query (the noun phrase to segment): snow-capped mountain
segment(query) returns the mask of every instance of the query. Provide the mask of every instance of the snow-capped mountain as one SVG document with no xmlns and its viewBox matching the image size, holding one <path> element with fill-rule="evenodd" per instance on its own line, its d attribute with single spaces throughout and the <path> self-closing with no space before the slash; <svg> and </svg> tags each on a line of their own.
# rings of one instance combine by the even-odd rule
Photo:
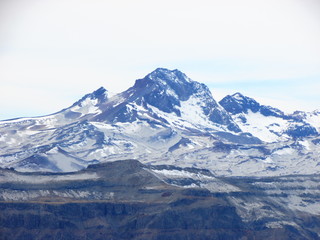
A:
<svg viewBox="0 0 320 240">
<path fill-rule="evenodd" d="M 266 142 L 275 142 L 288 140 L 292 138 L 300 138 L 312 136 L 317 136 L 319 127 L 320 117 L 315 114 L 310 114 L 302 112 L 297 112 L 292 115 L 286 115 L 281 110 L 269 106 L 261 105 L 253 99 L 243 95 L 240 93 L 234 93 L 236 94 L 226 96 L 219 102 L 231 115 L 234 121 L 236 122 L 243 132 L 248 132 Z"/>
<path fill-rule="evenodd" d="M 135 158 L 146 164 L 169 164 L 181 167 L 195 167 L 208 169 L 218 175 L 252 175 L 256 176 L 304 173 L 320 173 L 320 167 L 318 163 L 320 142 L 319 132 L 320 113 L 298 113 L 287 115 L 277 109 L 261 105 L 254 100 L 239 94 L 228 96 L 217 104 L 206 85 L 192 80 L 180 71 L 160 68 L 135 82 L 134 86 L 123 92 L 110 97 L 105 89 L 101 88 L 85 96 L 70 107 L 51 115 L 40 117 L 15 119 L 0 122 L 0 167 L 12 167 L 19 171 L 52 171 L 57 172 L 76 171 L 94 163 Z"/>
<path fill-rule="evenodd" d="M 163 68 L 159 68 L 142 79 L 136 81 L 134 86 L 110 99 L 103 107 L 103 112 L 92 119 L 95 121 L 112 123 L 121 122 L 133 122 L 139 120 L 147 120 L 162 124 L 172 124 L 184 129 L 188 126 L 192 128 L 206 128 L 217 129 L 227 131 L 239 132 L 240 130 L 229 115 L 213 98 L 208 88 L 203 84 L 193 81 L 180 71 L 176 70 L 171 71 Z"/>
</svg>

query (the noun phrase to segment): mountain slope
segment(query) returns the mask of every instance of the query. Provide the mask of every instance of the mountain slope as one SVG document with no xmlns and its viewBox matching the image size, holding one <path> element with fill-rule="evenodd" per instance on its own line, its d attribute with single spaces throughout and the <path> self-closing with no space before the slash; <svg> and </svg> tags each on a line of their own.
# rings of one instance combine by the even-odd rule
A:
<svg viewBox="0 0 320 240">
<path fill-rule="evenodd" d="M 310 121 L 305 121 L 307 117 L 298 117 L 298 112 L 294 115 L 286 115 L 279 109 L 268 106 L 262 105 L 253 99 L 245 96 L 240 93 L 235 93 L 235 94 L 226 96 L 219 102 L 231 115 L 233 119 L 244 132 L 248 132 L 266 142 L 271 142 L 284 141 L 293 138 L 299 138 L 303 137 L 316 136 L 319 134 L 316 128 L 309 123 L 311 122 L 315 122 L 311 116 L 309 117 Z M 320 118 L 318 118 L 319 122 Z"/>
<path fill-rule="evenodd" d="M 92 120 L 116 123 L 114 122 L 132 122 L 138 119 L 142 119 L 147 118 L 166 123 L 179 122 L 182 127 L 185 127 L 180 123 L 186 121 L 194 126 L 206 127 L 216 129 L 227 129 L 238 133 L 240 130 L 227 113 L 213 98 L 208 88 L 204 85 L 190 79 L 184 74 L 177 70 L 170 71 L 170 70 L 159 68 L 154 71 L 142 79 L 136 80 L 135 85 L 126 91 L 117 95 L 106 104 L 104 111 Z"/>
</svg>

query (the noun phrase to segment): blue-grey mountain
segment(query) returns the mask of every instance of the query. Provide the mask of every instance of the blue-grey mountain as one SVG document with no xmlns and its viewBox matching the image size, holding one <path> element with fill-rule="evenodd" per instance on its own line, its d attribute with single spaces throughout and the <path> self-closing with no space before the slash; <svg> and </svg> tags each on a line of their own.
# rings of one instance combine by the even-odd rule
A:
<svg viewBox="0 0 320 240">
<path fill-rule="evenodd" d="M 2 167 L 13 168 L 19 171 L 51 171 L 55 172 L 76 171 L 94 163 L 134 158 L 144 163 L 153 164 L 171 164 L 182 167 L 198 167 L 208 169 L 222 176 L 271 176 L 296 173 L 305 174 L 320 173 L 319 158 L 319 141 L 320 117 L 318 112 L 286 114 L 277 108 L 263 105 L 254 100 L 239 93 L 226 97 L 218 103 L 204 84 L 192 80 L 180 71 L 160 68 L 142 78 L 137 80 L 133 86 L 124 92 L 109 97 L 107 89 L 101 88 L 87 95 L 69 107 L 51 115 L 40 117 L 9 120 L 0 122 L 0 162 Z"/>
</svg>

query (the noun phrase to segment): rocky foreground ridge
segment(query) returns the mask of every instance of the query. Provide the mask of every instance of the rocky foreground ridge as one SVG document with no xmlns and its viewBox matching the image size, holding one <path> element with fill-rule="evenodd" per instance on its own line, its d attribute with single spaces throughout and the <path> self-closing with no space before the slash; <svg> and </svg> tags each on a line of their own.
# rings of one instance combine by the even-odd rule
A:
<svg viewBox="0 0 320 240">
<path fill-rule="evenodd" d="M 320 219 L 319 214 L 320 204 L 319 175 L 274 177 L 270 178 L 217 178 L 206 170 L 191 168 L 179 168 L 171 166 L 154 166 L 144 165 L 135 160 L 126 160 L 94 165 L 87 169 L 73 173 L 20 173 L 13 170 L 0 170 L 0 210 L 0 239 L 155 239 L 320 239 Z"/>
</svg>

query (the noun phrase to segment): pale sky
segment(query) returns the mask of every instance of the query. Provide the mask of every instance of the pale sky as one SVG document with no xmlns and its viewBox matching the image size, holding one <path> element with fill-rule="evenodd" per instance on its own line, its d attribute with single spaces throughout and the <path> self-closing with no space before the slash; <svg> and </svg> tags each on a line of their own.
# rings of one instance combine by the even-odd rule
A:
<svg viewBox="0 0 320 240">
<path fill-rule="evenodd" d="M 0 119 L 50 114 L 67 107 L 87 93 L 91 92 L 102 86 L 112 92 L 119 92 L 131 87 L 136 79 L 141 78 L 158 67 L 181 70 L 194 80 L 208 85 L 217 101 L 226 95 L 239 92 L 254 98 L 263 104 L 275 106 L 285 111 L 302 110 L 312 111 L 320 107 L 320 0 L 314 0 L 182 0 L 163 0 L 159 1 L 147 0 L 0 0 Z"/>
</svg>

